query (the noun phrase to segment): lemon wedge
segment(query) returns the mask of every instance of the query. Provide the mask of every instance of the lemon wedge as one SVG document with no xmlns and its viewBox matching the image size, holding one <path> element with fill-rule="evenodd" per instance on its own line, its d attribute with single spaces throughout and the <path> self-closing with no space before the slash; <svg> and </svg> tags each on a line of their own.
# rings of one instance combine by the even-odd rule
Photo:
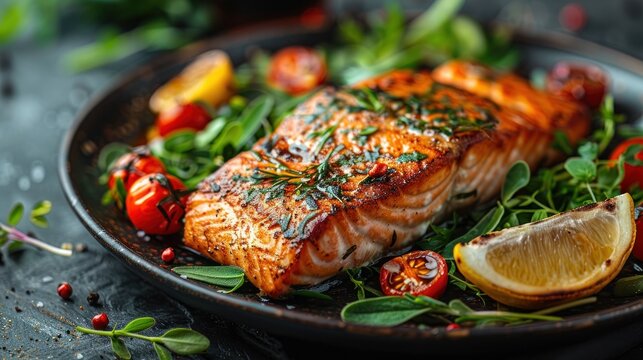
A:
<svg viewBox="0 0 643 360">
<path fill-rule="evenodd" d="M 158 113 L 183 104 L 201 101 L 214 106 L 220 105 L 229 99 L 233 93 L 233 66 L 227 54 L 219 50 L 212 50 L 201 55 L 190 64 L 178 75 L 156 90 L 150 99 L 149 104 L 151 110 Z"/>
<path fill-rule="evenodd" d="M 536 309 L 594 294 L 601 290 L 619 273 L 632 249 L 635 238 L 634 204 L 629 194 L 624 194 L 614 198 L 553 216 L 544 220 L 511 228 L 481 236 L 466 244 L 458 244 L 454 249 L 454 258 L 459 271 L 469 280 L 495 300 L 511 306 L 527 309 Z"/>
</svg>

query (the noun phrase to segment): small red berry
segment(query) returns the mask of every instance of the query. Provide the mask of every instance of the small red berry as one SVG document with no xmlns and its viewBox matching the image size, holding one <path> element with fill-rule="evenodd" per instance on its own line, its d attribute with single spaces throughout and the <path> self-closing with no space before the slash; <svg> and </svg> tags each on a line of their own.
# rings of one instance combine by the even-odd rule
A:
<svg viewBox="0 0 643 360">
<path fill-rule="evenodd" d="M 450 324 L 446 326 L 446 331 L 450 331 L 462 328 L 456 323 L 450 323 Z"/>
<path fill-rule="evenodd" d="M 560 12 L 559 16 L 559 20 L 561 24 L 565 28 L 570 31 L 577 31 L 582 29 L 585 25 L 587 21 L 587 15 L 585 9 L 580 4 L 574 3 L 570 3 L 563 7 Z"/>
<path fill-rule="evenodd" d="M 175 253 L 173 248 L 169 247 L 164 250 L 161 255 L 161 259 L 166 263 L 168 263 L 168 264 L 173 262 L 175 258 Z"/>
<path fill-rule="evenodd" d="M 94 329 L 98 330 L 102 330 L 106 329 L 109 323 L 109 319 L 106 313 L 102 313 L 95 315 L 92 319 L 92 325 Z"/>
<path fill-rule="evenodd" d="M 70 284 L 66 282 L 63 282 L 58 285 L 57 290 L 58 295 L 63 299 L 67 300 L 71 297 L 73 290 Z"/>
<path fill-rule="evenodd" d="M 377 162 L 373 166 L 368 172 L 368 176 L 372 178 L 380 177 L 386 174 L 387 170 L 388 170 L 388 166 L 385 164 Z"/>
</svg>

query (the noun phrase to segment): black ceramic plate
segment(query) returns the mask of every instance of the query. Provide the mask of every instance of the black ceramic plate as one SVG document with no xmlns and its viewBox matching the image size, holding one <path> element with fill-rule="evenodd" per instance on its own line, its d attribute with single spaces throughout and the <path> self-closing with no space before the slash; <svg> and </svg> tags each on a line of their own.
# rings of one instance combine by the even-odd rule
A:
<svg viewBox="0 0 643 360">
<path fill-rule="evenodd" d="M 134 143 L 154 119 L 146 105 L 151 92 L 181 70 L 183 66 L 201 52 L 215 48 L 224 49 L 236 62 L 242 62 L 249 48 L 258 47 L 273 50 L 289 45 L 314 45 L 329 39 L 329 32 L 270 27 L 239 33 L 196 44 L 161 58 L 140 68 L 115 84 L 82 112 L 64 142 L 60 160 L 60 175 L 67 198 L 80 219 L 99 242 L 145 280 L 184 302 L 237 321 L 241 321 L 280 334 L 358 346 L 368 343 L 369 349 L 388 348 L 394 343 L 397 349 L 467 351 L 497 348 L 518 348 L 525 343 L 567 341 L 643 316 L 643 297 L 616 299 L 599 294 L 599 302 L 567 314 L 566 320 L 554 323 L 537 323 L 514 327 L 477 328 L 461 332 L 446 333 L 443 327 L 419 327 L 413 324 L 392 328 L 379 328 L 349 325 L 342 322 L 338 314 L 343 304 L 355 300 L 355 292 L 351 285 L 335 280 L 327 293 L 337 300 L 332 302 L 310 299 L 294 299 L 275 302 L 258 297 L 254 288 L 248 285 L 235 294 L 223 294 L 214 287 L 180 278 L 161 262 L 159 253 L 170 244 L 180 248 L 180 242 L 174 239 L 141 238 L 124 217 L 112 206 L 101 206 L 101 197 L 104 191 L 98 183 L 96 164 L 98 152 L 105 144 L 116 141 Z M 610 74 L 618 108 L 634 120 L 641 119 L 643 96 L 643 63 L 621 53 L 566 36 L 520 33 L 515 40 L 523 59 L 519 70 L 526 75 L 534 68 L 548 69 L 557 61 L 565 59 L 597 63 Z M 175 265 L 211 263 L 188 249 L 181 248 Z M 469 296 L 466 300 L 477 305 L 475 297 Z M 625 270 L 632 269 L 632 264 L 628 263 Z"/>
</svg>

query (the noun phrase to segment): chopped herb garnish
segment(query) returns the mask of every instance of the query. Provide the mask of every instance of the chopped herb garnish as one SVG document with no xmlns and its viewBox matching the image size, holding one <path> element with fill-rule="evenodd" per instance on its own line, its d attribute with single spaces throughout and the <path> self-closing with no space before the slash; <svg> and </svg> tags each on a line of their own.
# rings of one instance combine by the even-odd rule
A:
<svg viewBox="0 0 643 360">
<path fill-rule="evenodd" d="M 417 152 L 405 153 L 399 156 L 396 160 L 399 163 L 415 162 L 420 161 L 427 158 L 427 156 L 426 155 L 416 151 Z"/>
<path fill-rule="evenodd" d="M 378 131 L 379 128 L 375 126 L 369 126 L 360 130 L 358 134 L 360 136 L 367 136 L 373 134 Z"/>
</svg>

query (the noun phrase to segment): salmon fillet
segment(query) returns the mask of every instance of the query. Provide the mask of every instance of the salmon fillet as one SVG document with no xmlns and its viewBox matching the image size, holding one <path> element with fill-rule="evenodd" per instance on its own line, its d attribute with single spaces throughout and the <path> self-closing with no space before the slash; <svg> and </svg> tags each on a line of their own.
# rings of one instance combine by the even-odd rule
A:
<svg viewBox="0 0 643 360">
<path fill-rule="evenodd" d="M 579 104 L 565 105 L 574 112 L 546 113 L 530 112 L 512 105 L 509 100 L 461 83 L 455 78 L 446 85 L 434 81 L 433 76 L 458 63 L 444 65 L 434 73 L 400 70 L 371 79 L 348 89 L 324 89 L 302 104 L 282 122 L 272 135 L 259 141 L 252 149 L 231 159 L 203 182 L 188 201 L 184 237 L 185 244 L 217 262 L 242 267 L 250 281 L 269 297 L 282 297 L 292 286 L 316 284 L 346 269 L 366 265 L 392 252 L 405 248 L 424 234 L 431 223 L 439 221 L 455 210 L 492 200 L 499 192 L 505 174 L 516 160 L 525 160 L 533 169 L 546 157 L 554 130 L 560 125 L 577 121 L 589 124 L 589 119 Z M 547 101 L 547 96 L 523 83 L 535 94 L 534 101 Z M 572 130 L 574 138 L 581 138 L 588 127 Z"/>
</svg>

